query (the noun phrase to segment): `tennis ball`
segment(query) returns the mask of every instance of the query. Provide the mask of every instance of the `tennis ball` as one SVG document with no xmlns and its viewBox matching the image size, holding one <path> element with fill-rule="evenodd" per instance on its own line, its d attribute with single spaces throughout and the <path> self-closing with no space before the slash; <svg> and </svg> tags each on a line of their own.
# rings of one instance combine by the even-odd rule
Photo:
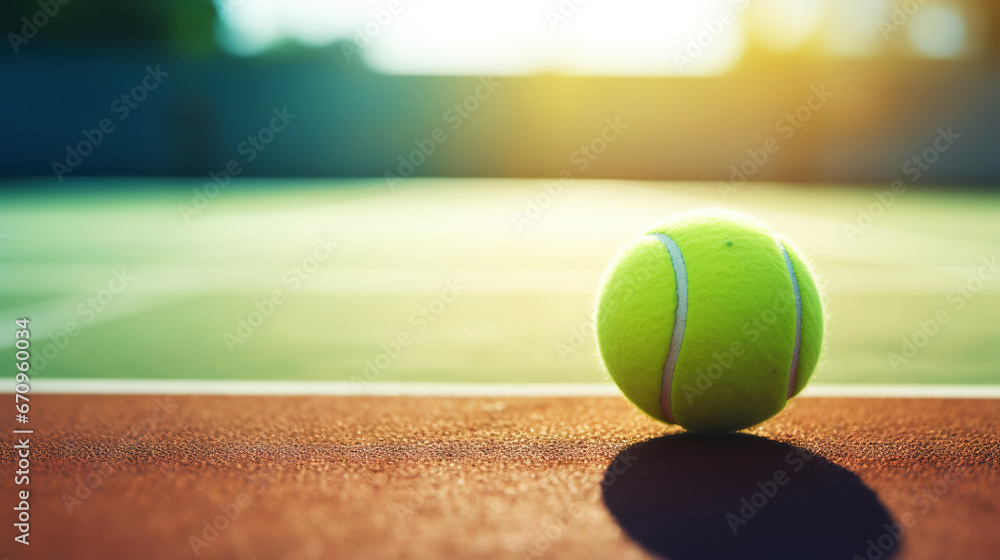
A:
<svg viewBox="0 0 1000 560">
<path fill-rule="evenodd" d="M 680 213 L 628 243 L 611 262 L 603 281 L 596 308 L 596 330 L 600 355 L 612 378 L 630 401 L 650 416 L 695 432 L 729 432 L 752 426 L 778 413 L 806 384 L 820 358 L 824 339 L 825 308 L 816 279 L 806 258 L 793 244 L 750 216 L 716 209 Z"/>
</svg>

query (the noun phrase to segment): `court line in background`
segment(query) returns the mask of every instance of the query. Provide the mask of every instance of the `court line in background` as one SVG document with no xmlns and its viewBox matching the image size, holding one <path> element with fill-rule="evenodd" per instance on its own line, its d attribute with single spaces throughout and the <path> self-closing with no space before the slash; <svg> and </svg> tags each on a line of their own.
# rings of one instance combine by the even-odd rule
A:
<svg viewBox="0 0 1000 560">
<path fill-rule="evenodd" d="M 272 396 L 403 396 L 426 397 L 591 397 L 622 396 L 616 386 L 610 383 L 441 383 L 423 382 L 401 383 L 358 383 L 347 381 L 264 381 L 181 379 L 159 380 L 117 379 L 53 379 L 33 379 L 31 392 L 38 394 L 72 394 L 91 395 L 114 394 Z M 832 384 L 815 384 L 807 387 L 801 396 L 814 397 L 886 398 L 1000 398 L 1000 385 Z M 12 393 L 14 387 L 6 386 L 0 392 Z"/>
</svg>

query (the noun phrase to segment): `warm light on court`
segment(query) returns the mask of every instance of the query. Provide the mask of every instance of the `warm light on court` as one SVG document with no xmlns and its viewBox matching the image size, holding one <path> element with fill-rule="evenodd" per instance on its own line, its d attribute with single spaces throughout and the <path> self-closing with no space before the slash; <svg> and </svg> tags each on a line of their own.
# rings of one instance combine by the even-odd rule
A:
<svg viewBox="0 0 1000 560">
<path fill-rule="evenodd" d="M 754 38 L 773 50 L 782 51 L 792 50 L 804 44 L 819 31 L 830 8 L 828 0 L 756 0 L 750 11 L 750 19 L 754 32 Z"/>
<path fill-rule="evenodd" d="M 882 34 L 881 24 L 889 23 L 892 12 L 893 0 L 839 0 L 830 5 L 825 37 L 825 46 L 831 54 L 844 57 L 867 57 L 884 53 L 889 39 Z"/>
<path fill-rule="evenodd" d="M 385 12 L 391 2 L 359 0 L 330 4 L 308 0 L 217 0 L 224 25 L 219 31 L 223 43 L 232 53 L 251 56 L 287 40 L 316 45 L 338 41 L 358 42 L 360 55 L 376 71 L 395 74 L 506 74 L 569 73 L 597 75 L 704 75 L 724 72 L 738 61 L 744 49 L 742 18 L 747 1 L 713 0 L 698 3 L 681 0 L 604 0 L 549 2 L 518 0 L 495 3 L 444 0 L 400 1 L 396 13 Z"/>
<path fill-rule="evenodd" d="M 678 0 L 667 2 L 643 0 L 594 1 L 577 6 L 571 2 L 547 5 L 529 0 L 510 1 L 485 8 L 481 5 L 460 0 L 428 0 L 412 6 L 412 11 L 387 33 L 385 38 L 373 45 L 368 59 L 375 69 L 390 73 L 413 74 L 453 74 L 500 73 L 525 74 L 546 72 L 617 75 L 664 75 L 717 73 L 725 70 L 737 60 L 742 50 L 738 21 L 729 24 L 718 23 L 713 34 L 708 28 L 728 2 L 691 3 Z M 700 43 L 688 55 L 684 52 L 690 42 Z M 678 63 L 674 53 L 679 53 L 690 59 Z"/>
<path fill-rule="evenodd" d="M 563 74 L 622 76 L 713 76 L 733 69 L 750 46 L 784 53 L 807 48 L 814 53 L 845 57 L 871 57 L 889 52 L 898 37 L 921 57 L 946 58 L 964 55 L 968 49 L 966 14 L 953 4 L 939 3 L 918 4 L 914 11 L 887 0 L 709 0 L 698 2 L 684 0 L 509 0 L 502 2 L 459 0 L 344 0 L 333 3 L 320 0 L 215 0 L 220 13 L 219 42 L 232 53 L 248 57 L 288 43 L 329 48 L 334 57 L 351 64 L 363 64 L 380 73 L 404 75 L 512 75 Z"/>
<path fill-rule="evenodd" d="M 951 58 L 962 55 L 966 49 L 966 24 L 962 13 L 955 6 L 944 4 L 933 4 L 925 6 L 914 14 L 913 18 L 908 27 L 910 43 L 916 51 L 923 55 L 933 58 Z"/>
</svg>

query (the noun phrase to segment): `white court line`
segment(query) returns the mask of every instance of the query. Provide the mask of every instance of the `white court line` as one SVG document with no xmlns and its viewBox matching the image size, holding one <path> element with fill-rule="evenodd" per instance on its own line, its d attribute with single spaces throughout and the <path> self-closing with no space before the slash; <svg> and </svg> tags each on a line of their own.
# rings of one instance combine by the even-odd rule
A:
<svg viewBox="0 0 1000 560">
<path fill-rule="evenodd" d="M 396 396 L 445 397 L 586 397 L 621 396 L 620 391 L 611 383 L 405 383 L 378 382 L 359 384 L 348 381 L 265 381 L 209 380 L 63 379 L 35 379 L 30 392 L 40 394 L 102 394 L 280 396 Z M 814 384 L 807 387 L 802 396 L 813 397 L 891 398 L 1000 398 L 1000 385 L 827 384 Z M 10 385 L 0 388 L 1 393 L 11 393 L 14 389 Z"/>
<path fill-rule="evenodd" d="M 809 397 L 885 398 L 928 398 L 991 399 L 1000 398 L 1000 385 L 958 385 L 924 384 L 809 384 L 800 396 Z"/>
</svg>

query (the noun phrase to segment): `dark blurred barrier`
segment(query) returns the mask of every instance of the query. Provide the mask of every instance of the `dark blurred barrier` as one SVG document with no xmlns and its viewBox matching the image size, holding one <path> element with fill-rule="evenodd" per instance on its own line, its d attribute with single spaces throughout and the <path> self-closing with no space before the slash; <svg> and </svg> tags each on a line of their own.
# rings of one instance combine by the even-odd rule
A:
<svg viewBox="0 0 1000 560">
<path fill-rule="evenodd" d="M 0 175 L 43 175 L 55 180 L 54 163 L 62 164 L 63 176 L 104 175 L 200 176 L 223 169 L 234 159 L 244 176 L 383 176 L 388 172 L 421 176 L 551 177 L 563 172 L 578 177 L 739 181 L 733 166 L 750 179 L 761 181 L 887 182 L 897 178 L 927 183 L 1000 184 L 1000 74 L 986 62 L 860 61 L 799 64 L 758 60 L 717 78 L 666 78 L 496 77 L 492 81 L 475 78 L 396 77 L 375 75 L 318 57 L 307 59 L 182 58 L 148 53 L 115 54 L 86 52 L 73 57 L 26 53 L 0 58 L 5 129 L 0 150 Z M 934 163 L 905 162 L 935 146 Z M 286 108 L 291 116 L 274 122 L 275 112 Z"/>
</svg>

